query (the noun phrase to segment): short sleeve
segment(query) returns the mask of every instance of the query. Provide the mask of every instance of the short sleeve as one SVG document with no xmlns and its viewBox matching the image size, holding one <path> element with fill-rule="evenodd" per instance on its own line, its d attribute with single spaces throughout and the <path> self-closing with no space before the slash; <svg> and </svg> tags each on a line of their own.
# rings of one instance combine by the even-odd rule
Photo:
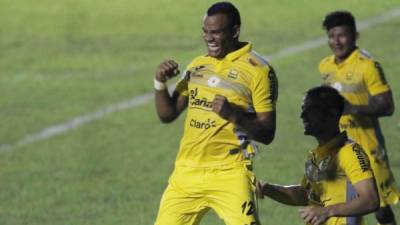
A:
<svg viewBox="0 0 400 225">
<path fill-rule="evenodd" d="M 182 74 L 179 80 L 177 81 L 175 89 L 175 92 L 177 92 L 181 95 L 186 96 L 188 96 L 188 83 L 189 79 L 190 79 L 188 70 L 185 70 Z"/>
<path fill-rule="evenodd" d="M 362 180 L 368 179 L 373 177 L 373 173 L 372 173 L 368 157 L 362 148 L 359 144 L 354 143 L 347 145 L 340 150 L 338 154 L 339 165 L 343 170 L 347 177 L 348 177 L 352 184 L 354 184 Z"/>
<path fill-rule="evenodd" d="M 387 91 L 391 89 L 387 83 L 383 70 L 381 66 L 378 62 L 372 62 L 367 64 L 365 71 L 364 81 L 367 87 L 369 93 L 373 96 Z"/>
<path fill-rule="evenodd" d="M 256 112 L 267 112 L 274 111 L 278 95 L 278 81 L 275 72 L 271 66 L 265 65 L 265 67 L 261 68 L 259 73 L 255 77 L 253 81 L 252 90 L 252 96 L 253 106 Z"/>
</svg>

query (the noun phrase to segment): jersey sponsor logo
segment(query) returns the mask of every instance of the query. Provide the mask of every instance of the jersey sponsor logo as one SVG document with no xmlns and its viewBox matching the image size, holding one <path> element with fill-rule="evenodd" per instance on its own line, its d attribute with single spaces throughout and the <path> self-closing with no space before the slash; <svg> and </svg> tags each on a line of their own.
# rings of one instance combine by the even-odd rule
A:
<svg viewBox="0 0 400 225">
<path fill-rule="evenodd" d="M 189 104 L 191 108 L 196 108 L 208 110 L 208 111 L 211 110 L 212 106 L 212 101 L 208 101 L 208 99 L 204 97 L 203 98 L 199 98 L 198 95 L 198 89 L 196 88 L 191 90 L 190 89 L 189 100 Z"/>
<path fill-rule="evenodd" d="M 352 148 L 353 152 L 355 152 L 356 155 L 359 162 L 360 168 L 361 168 L 363 172 L 365 172 L 369 170 L 369 166 L 367 157 L 363 151 L 362 147 L 358 144 L 354 144 Z"/>
<path fill-rule="evenodd" d="M 195 119 L 191 119 L 189 124 L 191 125 L 189 126 L 199 129 L 204 129 L 206 130 L 213 127 L 216 127 L 216 121 L 209 119 L 208 119 L 205 121 L 199 121 Z"/>
</svg>

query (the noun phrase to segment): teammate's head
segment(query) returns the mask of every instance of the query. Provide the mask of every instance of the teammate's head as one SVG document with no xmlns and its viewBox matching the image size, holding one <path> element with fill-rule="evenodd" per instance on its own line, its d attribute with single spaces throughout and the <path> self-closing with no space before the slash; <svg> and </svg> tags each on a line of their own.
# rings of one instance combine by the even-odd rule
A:
<svg viewBox="0 0 400 225">
<path fill-rule="evenodd" d="M 326 15 L 326 16 L 323 22 L 323 27 L 326 31 L 328 36 L 328 43 L 331 49 L 335 56 L 336 61 L 340 63 L 347 58 L 350 54 L 356 47 L 356 41 L 358 37 L 358 34 L 354 17 L 350 12 L 346 11 L 335 11 Z"/>
<path fill-rule="evenodd" d="M 301 117 L 303 121 L 304 129 L 304 133 L 307 135 L 311 135 L 317 137 L 326 133 L 338 132 L 338 126 L 339 120 L 343 112 L 344 106 L 344 99 L 337 90 L 331 87 L 327 86 L 319 86 L 310 89 L 307 91 L 303 99 Z"/>
<path fill-rule="evenodd" d="M 203 21 L 203 37 L 207 45 L 208 55 L 217 58 L 222 58 L 235 49 L 238 44 L 238 40 L 240 32 L 241 21 L 239 12 L 233 4 L 229 2 L 219 2 L 214 4 L 208 9 Z"/>
</svg>

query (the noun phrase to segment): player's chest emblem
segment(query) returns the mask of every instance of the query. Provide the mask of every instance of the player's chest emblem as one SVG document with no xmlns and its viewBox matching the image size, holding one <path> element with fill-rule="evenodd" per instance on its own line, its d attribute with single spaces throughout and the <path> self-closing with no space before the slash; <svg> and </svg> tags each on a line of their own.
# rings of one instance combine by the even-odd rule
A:
<svg viewBox="0 0 400 225">
<path fill-rule="evenodd" d="M 329 156 L 317 162 L 312 159 L 307 161 L 305 165 L 305 173 L 308 179 L 313 182 L 317 182 L 332 177 L 332 172 L 334 171 L 331 164 L 332 164 L 332 158 L 333 157 Z"/>
<path fill-rule="evenodd" d="M 207 83 L 209 87 L 217 87 L 221 81 L 221 79 L 216 76 L 212 76 L 208 79 Z"/>
<path fill-rule="evenodd" d="M 345 79 L 349 81 L 353 79 L 353 73 L 349 72 L 350 73 L 346 73 L 345 78 Z"/>
<path fill-rule="evenodd" d="M 229 73 L 228 76 L 229 78 L 233 79 L 237 79 L 238 75 L 239 74 L 237 70 L 232 69 Z"/>
</svg>

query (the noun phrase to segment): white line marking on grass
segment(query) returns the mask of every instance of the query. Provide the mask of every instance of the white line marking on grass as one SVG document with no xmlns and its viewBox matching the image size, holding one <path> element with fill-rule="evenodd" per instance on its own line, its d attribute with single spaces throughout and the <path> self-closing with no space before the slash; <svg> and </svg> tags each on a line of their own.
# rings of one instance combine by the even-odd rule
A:
<svg viewBox="0 0 400 225">
<path fill-rule="evenodd" d="M 153 93 L 148 93 L 137 97 L 111 105 L 95 112 L 82 115 L 74 118 L 64 123 L 55 125 L 47 128 L 39 132 L 28 135 L 18 141 L 12 145 L 8 144 L 0 145 L 0 152 L 8 151 L 15 147 L 21 146 L 36 142 L 42 140 L 48 139 L 53 136 L 64 133 L 71 130 L 79 127 L 92 121 L 101 119 L 109 114 L 120 111 L 139 106 L 148 102 L 153 98 Z"/>
<path fill-rule="evenodd" d="M 94 112 L 82 115 L 60 124 L 49 127 L 36 133 L 30 134 L 24 137 L 15 143 L 11 144 L 0 144 L 0 152 L 6 152 L 12 150 L 13 148 L 34 143 L 41 140 L 45 140 L 57 135 L 70 131 L 90 122 L 101 119 L 106 116 L 112 113 L 143 105 L 153 99 L 153 93 L 148 93 L 141 96 L 135 97 L 129 100 L 122 101 Z M 326 36 L 310 40 L 303 43 L 290 46 L 266 57 L 270 60 L 274 60 L 286 57 L 322 46 L 326 43 Z M 363 21 L 357 24 L 359 30 L 361 30 L 380 24 L 397 17 L 400 16 L 400 8 L 386 12 L 382 15 Z"/>
<path fill-rule="evenodd" d="M 324 45 L 327 44 L 327 40 L 325 36 L 323 37 L 322 37 L 310 40 L 303 43 L 290 46 L 266 57 L 267 59 L 271 60 L 275 60 L 281 58 L 299 53 L 319 47 Z M 371 27 L 375 25 L 381 24 L 394 18 L 400 16 L 400 8 L 399 8 L 389 11 L 382 15 L 357 23 L 358 30 L 362 30 Z"/>
</svg>

